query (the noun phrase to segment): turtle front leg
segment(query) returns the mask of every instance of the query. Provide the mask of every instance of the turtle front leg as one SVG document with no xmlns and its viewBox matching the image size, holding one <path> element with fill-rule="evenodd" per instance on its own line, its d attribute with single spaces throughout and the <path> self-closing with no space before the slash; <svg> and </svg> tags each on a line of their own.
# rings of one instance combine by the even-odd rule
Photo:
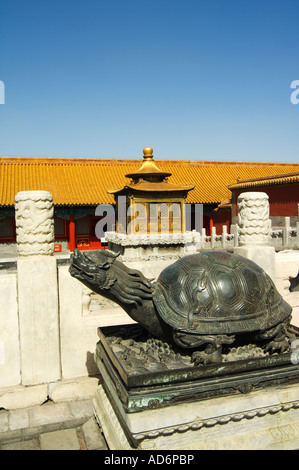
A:
<svg viewBox="0 0 299 470">
<path fill-rule="evenodd" d="M 214 336 L 204 337 L 202 339 L 206 339 L 207 345 L 203 351 L 193 351 L 191 359 L 195 366 L 200 366 L 198 365 L 217 363 L 222 362 L 222 348 L 223 344 L 231 344 L 235 339 L 234 335 L 218 335 Z"/>
<path fill-rule="evenodd" d="M 235 339 L 235 335 L 202 335 L 181 329 L 173 331 L 173 339 L 178 346 L 189 349 L 197 349 L 192 354 L 191 359 L 195 366 L 203 364 L 222 362 L 222 344 L 231 344 Z"/>
<path fill-rule="evenodd" d="M 288 350 L 290 346 L 290 340 L 287 329 L 289 322 L 283 322 L 268 330 L 259 333 L 258 338 L 260 340 L 267 341 L 264 347 L 264 351 L 272 354 L 276 352 L 281 353 Z"/>
<path fill-rule="evenodd" d="M 192 364 L 193 362 L 195 366 L 198 366 L 211 363 L 217 363 L 222 362 L 222 345 L 216 346 L 212 344 L 208 344 L 205 349 L 206 350 L 200 351 L 194 351 L 192 354 L 191 358 Z"/>
</svg>

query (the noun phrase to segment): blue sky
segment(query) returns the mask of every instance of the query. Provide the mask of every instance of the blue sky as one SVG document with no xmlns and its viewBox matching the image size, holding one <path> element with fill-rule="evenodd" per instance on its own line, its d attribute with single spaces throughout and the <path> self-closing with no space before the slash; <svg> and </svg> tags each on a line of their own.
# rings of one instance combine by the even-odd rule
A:
<svg viewBox="0 0 299 470">
<path fill-rule="evenodd" d="M 299 162 L 299 105 L 291 104 L 291 82 L 299 79 L 298 19 L 299 15 L 299 0 L 125 0 L 70 0 L 11 0 L 0 2 L 0 79 L 5 85 L 5 104 L 0 104 L 0 156 L 62 157 L 141 158 L 143 146 L 153 146 L 155 158 L 279 162 Z"/>
</svg>

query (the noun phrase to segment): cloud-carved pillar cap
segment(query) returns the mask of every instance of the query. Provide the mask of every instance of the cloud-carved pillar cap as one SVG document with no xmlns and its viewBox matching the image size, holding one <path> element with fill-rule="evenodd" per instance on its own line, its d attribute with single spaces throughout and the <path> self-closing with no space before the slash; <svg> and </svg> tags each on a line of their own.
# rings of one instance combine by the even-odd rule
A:
<svg viewBox="0 0 299 470">
<path fill-rule="evenodd" d="M 16 225 L 16 231 L 18 251 L 19 255 L 23 256 L 36 255 L 52 255 L 54 251 L 54 215 L 53 196 L 47 191 L 21 191 L 15 195 Z"/>
</svg>

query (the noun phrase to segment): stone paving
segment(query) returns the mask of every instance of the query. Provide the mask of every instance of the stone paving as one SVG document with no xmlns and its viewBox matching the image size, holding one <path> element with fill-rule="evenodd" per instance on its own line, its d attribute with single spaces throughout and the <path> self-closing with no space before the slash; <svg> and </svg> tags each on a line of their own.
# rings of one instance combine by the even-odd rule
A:
<svg viewBox="0 0 299 470">
<path fill-rule="evenodd" d="M 49 401 L 42 405 L 8 411 L 0 408 L 0 450 L 107 450 L 107 446 L 101 430 L 96 421 L 94 416 L 92 400 L 78 400 L 57 403 Z"/>
</svg>

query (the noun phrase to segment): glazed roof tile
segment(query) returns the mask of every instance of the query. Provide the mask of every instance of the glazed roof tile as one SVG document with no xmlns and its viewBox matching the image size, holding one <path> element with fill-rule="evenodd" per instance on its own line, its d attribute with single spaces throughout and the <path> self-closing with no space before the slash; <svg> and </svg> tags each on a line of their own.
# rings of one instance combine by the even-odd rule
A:
<svg viewBox="0 0 299 470">
<path fill-rule="evenodd" d="M 107 191 L 130 184 L 130 179 L 124 176 L 137 171 L 142 163 L 142 159 L 101 159 L 35 158 L 1 157 L 0 162 L 0 205 L 14 205 L 14 197 L 19 191 L 30 190 L 48 190 L 53 196 L 55 205 L 94 205 L 114 202 L 114 196 Z M 232 196 L 228 186 L 235 184 L 241 179 L 263 178 L 274 175 L 299 172 L 299 164 L 275 163 L 228 162 L 206 161 L 167 160 L 157 160 L 159 170 L 173 174 L 169 177 L 169 183 L 176 185 L 195 186 L 195 189 L 189 192 L 186 202 L 191 203 L 217 203 Z"/>
</svg>

